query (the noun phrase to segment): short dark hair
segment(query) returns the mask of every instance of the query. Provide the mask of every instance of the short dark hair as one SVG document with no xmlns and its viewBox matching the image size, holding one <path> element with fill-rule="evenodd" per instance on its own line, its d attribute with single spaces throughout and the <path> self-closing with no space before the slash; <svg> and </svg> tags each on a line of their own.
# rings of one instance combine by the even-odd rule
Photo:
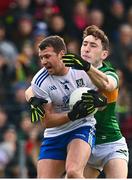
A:
<svg viewBox="0 0 132 180">
<path fill-rule="evenodd" d="M 83 39 L 89 35 L 91 35 L 95 37 L 96 38 L 101 40 L 102 44 L 104 50 L 109 50 L 109 40 L 105 33 L 103 32 L 105 31 L 103 31 L 96 26 L 95 25 L 91 25 L 91 26 L 86 27 L 84 31 L 83 32 Z"/>
<path fill-rule="evenodd" d="M 43 40 L 41 42 L 39 45 L 40 50 L 43 50 L 47 47 L 53 47 L 55 52 L 58 54 L 61 50 L 64 50 L 65 54 L 67 50 L 66 47 L 64 40 L 64 39 L 59 36 L 55 35 L 56 36 L 51 36 L 47 37 Z"/>
</svg>

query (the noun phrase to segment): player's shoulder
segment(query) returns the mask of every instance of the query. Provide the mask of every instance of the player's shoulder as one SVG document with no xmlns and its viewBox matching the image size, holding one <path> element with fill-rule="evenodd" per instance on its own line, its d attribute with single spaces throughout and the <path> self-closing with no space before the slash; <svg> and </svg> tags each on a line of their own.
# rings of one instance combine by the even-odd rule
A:
<svg viewBox="0 0 132 180">
<path fill-rule="evenodd" d="M 99 71 L 100 69 L 103 73 L 104 72 L 110 71 L 116 73 L 116 70 L 110 62 L 110 61 L 107 60 L 103 62 L 102 67 L 99 68 Z"/>
<path fill-rule="evenodd" d="M 71 66 L 70 71 L 71 73 L 76 74 L 82 74 L 87 75 L 87 73 L 83 70 L 76 69 L 72 67 Z"/>
<path fill-rule="evenodd" d="M 87 82 L 91 81 L 89 77 L 85 71 L 84 70 L 80 70 L 72 68 L 71 69 L 72 78 L 73 76 L 75 80 L 76 79 L 77 81 L 84 80 L 82 81 L 87 81 Z"/>
<path fill-rule="evenodd" d="M 112 77 L 116 82 L 118 85 L 119 81 L 119 78 L 117 73 L 116 70 L 111 63 L 107 60 L 108 61 L 103 62 L 103 66 L 100 68 L 98 69 L 103 72 L 107 75 Z"/>
<path fill-rule="evenodd" d="M 43 68 L 41 69 L 37 72 L 33 78 L 32 82 L 38 86 L 42 86 L 41 85 L 45 79 L 49 76 L 49 74 L 47 70 L 48 69 Z"/>
</svg>

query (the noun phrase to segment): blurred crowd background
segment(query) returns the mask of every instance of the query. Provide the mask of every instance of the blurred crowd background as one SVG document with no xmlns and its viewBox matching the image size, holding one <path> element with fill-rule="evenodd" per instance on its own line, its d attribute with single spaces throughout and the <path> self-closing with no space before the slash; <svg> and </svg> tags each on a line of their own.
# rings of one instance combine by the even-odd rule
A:
<svg viewBox="0 0 132 180">
<path fill-rule="evenodd" d="M 29 85 L 31 80 L 34 75 L 41 67 L 40 61 L 37 55 L 37 45 L 42 39 L 50 35 L 59 35 L 64 38 L 69 52 L 79 54 L 83 31 L 86 26 L 94 24 L 103 29 L 110 39 L 111 53 L 108 59 L 112 62 L 118 73 L 120 78 L 120 88 L 116 111 L 121 129 L 124 136 L 126 137 L 130 153 L 129 170 L 128 177 L 132 179 L 132 97 L 132 0 L 0 0 L 0 178 L 32 178 L 36 177 L 36 167 L 37 157 L 42 136 L 43 136 L 43 128 L 42 124 L 33 125 L 30 118 L 29 107 L 25 99 L 24 92 Z"/>
</svg>

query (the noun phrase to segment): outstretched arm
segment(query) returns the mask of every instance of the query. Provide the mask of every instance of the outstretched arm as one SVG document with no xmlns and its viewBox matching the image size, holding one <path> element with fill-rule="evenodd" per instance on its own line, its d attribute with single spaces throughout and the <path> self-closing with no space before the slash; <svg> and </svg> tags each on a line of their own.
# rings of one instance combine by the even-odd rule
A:
<svg viewBox="0 0 132 180">
<path fill-rule="evenodd" d="M 114 90 L 117 86 L 117 84 L 114 79 L 99 70 L 93 66 L 88 62 L 82 59 L 81 57 L 74 54 L 66 54 L 62 59 L 66 66 L 71 67 L 75 67 L 73 68 L 83 70 L 87 73 L 94 84 L 95 85 L 100 89 L 106 90 L 110 92 Z"/>
<path fill-rule="evenodd" d="M 99 70 L 93 66 L 91 64 L 89 71 L 87 71 L 87 73 L 89 76 L 91 80 L 99 89 L 103 89 L 109 91 L 113 91 L 116 87 L 117 86 L 114 80 L 109 76 L 108 76 L 104 73 Z"/>
</svg>

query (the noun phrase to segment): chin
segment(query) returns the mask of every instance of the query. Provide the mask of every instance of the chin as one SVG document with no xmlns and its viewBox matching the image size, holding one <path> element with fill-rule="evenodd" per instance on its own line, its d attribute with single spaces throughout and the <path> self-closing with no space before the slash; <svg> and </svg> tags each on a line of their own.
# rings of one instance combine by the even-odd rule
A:
<svg viewBox="0 0 132 180">
<path fill-rule="evenodd" d="M 48 71 L 49 75 L 53 75 L 54 74 L 53 71 L 49 70 Z"/>
<path fill-rule="evenodd" d="M 91 63 L 90 60 L 90 58 L 85 57 L 87 56 L 82 56 L 83 59 L 88 62 Z"/>
<path fill-rule="evenodd" d="M 83 59 L 86 61 L 90 63 L 92 63 L 90 59 Z"/>
</svg>

